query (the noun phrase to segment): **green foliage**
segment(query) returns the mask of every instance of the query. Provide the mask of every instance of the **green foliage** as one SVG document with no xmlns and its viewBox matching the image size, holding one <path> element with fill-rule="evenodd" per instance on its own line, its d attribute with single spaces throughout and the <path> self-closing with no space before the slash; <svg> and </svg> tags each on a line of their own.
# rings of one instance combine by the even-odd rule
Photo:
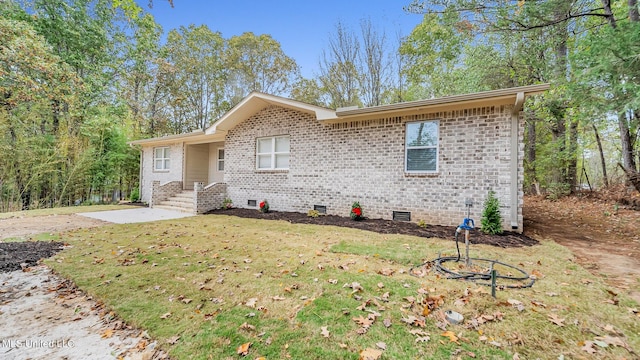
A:
<svg viewBox="0 0 640 360">
<path fill-rule="evenodd" d="M 229 209 L 233 208 L 233 202 L 230 198 L 226 198 L 223 200 L 222 207 L 224 209 Z"/>
<path fill-rule="evenodd" d="M 360 202 L 354 202 L 351 207 L 350 216 L 352 220 L 359 221 L 364 219 L 364 215 L 361 207 L 359 203 Z"/>
<path fill-rule="evenodd" d="M 417 226 L 425 229 L 428 227 L 428 224 L 422 219 L 417 222 Z"/>
<path fill-rule="evenodd" d="M 139 187 L 135 187 L 131 192 L 130 197 L 130 201 L 133 202 L 138 202 L 140 199 L 140 194 Z"/>
<path fill-rule="evenodd" d="M 270 207 L 268 202 L 266 199 L 259 203 L 259 210 L 264 213 L 268 213 Z"/>
<path fill-rule="evenodd" d="M 547 193 L 547 199 L 552 200 L 557 200 L 562 197 L 566 196 L 570 194 L 570 185 L 566 183 L 552 183 L 548 185 L 546 189 Z"/>
<path fill-rule="evenodd" d="M 500 205 L 499 201 L 496 197 L 494 191 L 489 191 L 488 195 L 485 201 L 481 221 L 481 231 L 487 234 L 500 234 L 503 232 L 502 225 L 502 218 L 500 212 Z"/>
<path fill-rule="evenodd" d="M 309 217 L 316 218 L 320 216 L 320 212 L 318 210 L 310 209 L 312 210 L 308 210 L 307 215 Z"/>
</svg>

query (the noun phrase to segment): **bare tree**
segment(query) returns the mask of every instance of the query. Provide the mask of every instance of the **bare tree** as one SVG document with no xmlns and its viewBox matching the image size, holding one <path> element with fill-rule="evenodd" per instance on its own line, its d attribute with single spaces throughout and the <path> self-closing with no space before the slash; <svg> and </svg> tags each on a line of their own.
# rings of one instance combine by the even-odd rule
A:
<svg viewBox="0 0 640 360">
<path fill-rule="evenodd" d="M 365 106 L 377 106 L 383 103 L 382 97 L 389 80 L 391 67 L 391 63 L 386 55 L 387 39 L 384 31 L 380 32 L 374 28 L 370 19 L 361 21 L 362 49 L 360 53 L 359 65 L 361 77 L 360 82 L 362 99 Z"/>
<path fill-rule="evenodd" d="M 335 108 L 356 105 L 360 103 L 358 93 L 359 75 L 357 65 L 360 49 L 360 44 L 356 35 L 350 31 L 339 21 L 336 25 L 336 32 L 330 36 L 329 40 L 328 49 L 323 50 L 319 66 L 320 71 L 319 80 L 322 88 L 329 98 L 327 102 L 330 106 Z"/>
</svg>

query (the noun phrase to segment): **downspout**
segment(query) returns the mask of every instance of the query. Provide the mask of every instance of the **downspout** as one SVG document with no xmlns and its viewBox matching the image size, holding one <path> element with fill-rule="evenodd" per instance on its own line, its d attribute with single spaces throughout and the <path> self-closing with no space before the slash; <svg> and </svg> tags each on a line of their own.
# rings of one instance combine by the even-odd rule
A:
<svg viewBox="0 0 640 360">
<path fill-rule="evenodd" d="M 510 219 L 511 229 L 522 233 L 523 229 L 519 229 L 518 213 L 519 207 L 519 192 L 520 190 L 518 178 L 519 162 L 519 114 L 523 107 L 525 96 L 524 92 L 518 92 L 511 115 L 511 129 L 510 138 L 511 142 L 510 151 L 510 179 Z"/>
</svg>

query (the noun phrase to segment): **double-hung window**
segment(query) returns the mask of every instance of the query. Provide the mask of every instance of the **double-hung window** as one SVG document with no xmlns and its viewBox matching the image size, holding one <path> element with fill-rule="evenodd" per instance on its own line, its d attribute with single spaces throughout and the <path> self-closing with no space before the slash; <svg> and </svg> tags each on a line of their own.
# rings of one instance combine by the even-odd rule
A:
<svg viewBox="0 0 640 360">
<path fill-rule="evenodd" d="M 277 136 L 258 138 L 256 146 L 256 166 L 258 170 L 284 170 L 289 169 L 290 141 L 290 135 L 285 135 L 283 136 Z"/>
<path fill-rule="evenodd" d="M 405 147 L 405 171 L 411 173 L 433 173 L 438 171 L 438 151 L 439 125 L 438 121 L 422 121 L 420 122 L 411 122 L 406 124 Z"/>
<path fill-rule="evenodd" d="M 154 171 L 168 171 L 170 168 L 170 147 L 155 147 L 154 150 Z"/>
<path fill-rule="evenodd" d="M 223 148 L 219 148 L 218 150 L 217 169 L 219 171 L 224 171 L 224 150 Z"/>
</svg>

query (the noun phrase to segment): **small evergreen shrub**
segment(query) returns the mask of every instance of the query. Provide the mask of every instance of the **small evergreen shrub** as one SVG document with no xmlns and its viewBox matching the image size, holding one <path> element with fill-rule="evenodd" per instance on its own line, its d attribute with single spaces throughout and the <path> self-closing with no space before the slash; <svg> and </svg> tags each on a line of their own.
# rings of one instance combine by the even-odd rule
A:
<svg viewBox="0 0 640 360">
<path fill-rule="evenodd" d="M 223 200 L 222 207 L 224 209 L 231 209 L 233 207 L 233 203 L 231 199 L 230 198 L 226 198 Z"/>
<path fill-rule="evenodd" d="M 496 197 L 494 191 L 489 191 L 487 198 L 485 201 L 482 215 L 481 224 L 481 230 L 483 233 L 495 235 L 496 234 L 502 234 L 502 220 L 500 212 L 500 205 L 499 201 Z"/>
<path fill-rule="evenodd" d="M 351 219 L 357 221 L 364 219 L 363 212 L 359 202 L 354 202 L 352 205 L 350 215 Z"/>
<path fill-rule="evenodd" d="M 269 212 L 269 205 L 266 199 L 261 202 L 260 202 L 259 206 L 259 210 L 263 213 L 265 213 Z"/>
<path fill-rule="evenodd" d="M 307 212 L 307 216 L 309 217 L 316 218 L 320 216 L 320 212 L 317 210 L 312 209 Z"/>
<path fill-rule="evenodd" d="M 135 203 L 136 201 L 137 203 L 140 198 L 139 188 L 135 187 L 131 192 L 130 197 L 130 201 Z"/>
</svg>

